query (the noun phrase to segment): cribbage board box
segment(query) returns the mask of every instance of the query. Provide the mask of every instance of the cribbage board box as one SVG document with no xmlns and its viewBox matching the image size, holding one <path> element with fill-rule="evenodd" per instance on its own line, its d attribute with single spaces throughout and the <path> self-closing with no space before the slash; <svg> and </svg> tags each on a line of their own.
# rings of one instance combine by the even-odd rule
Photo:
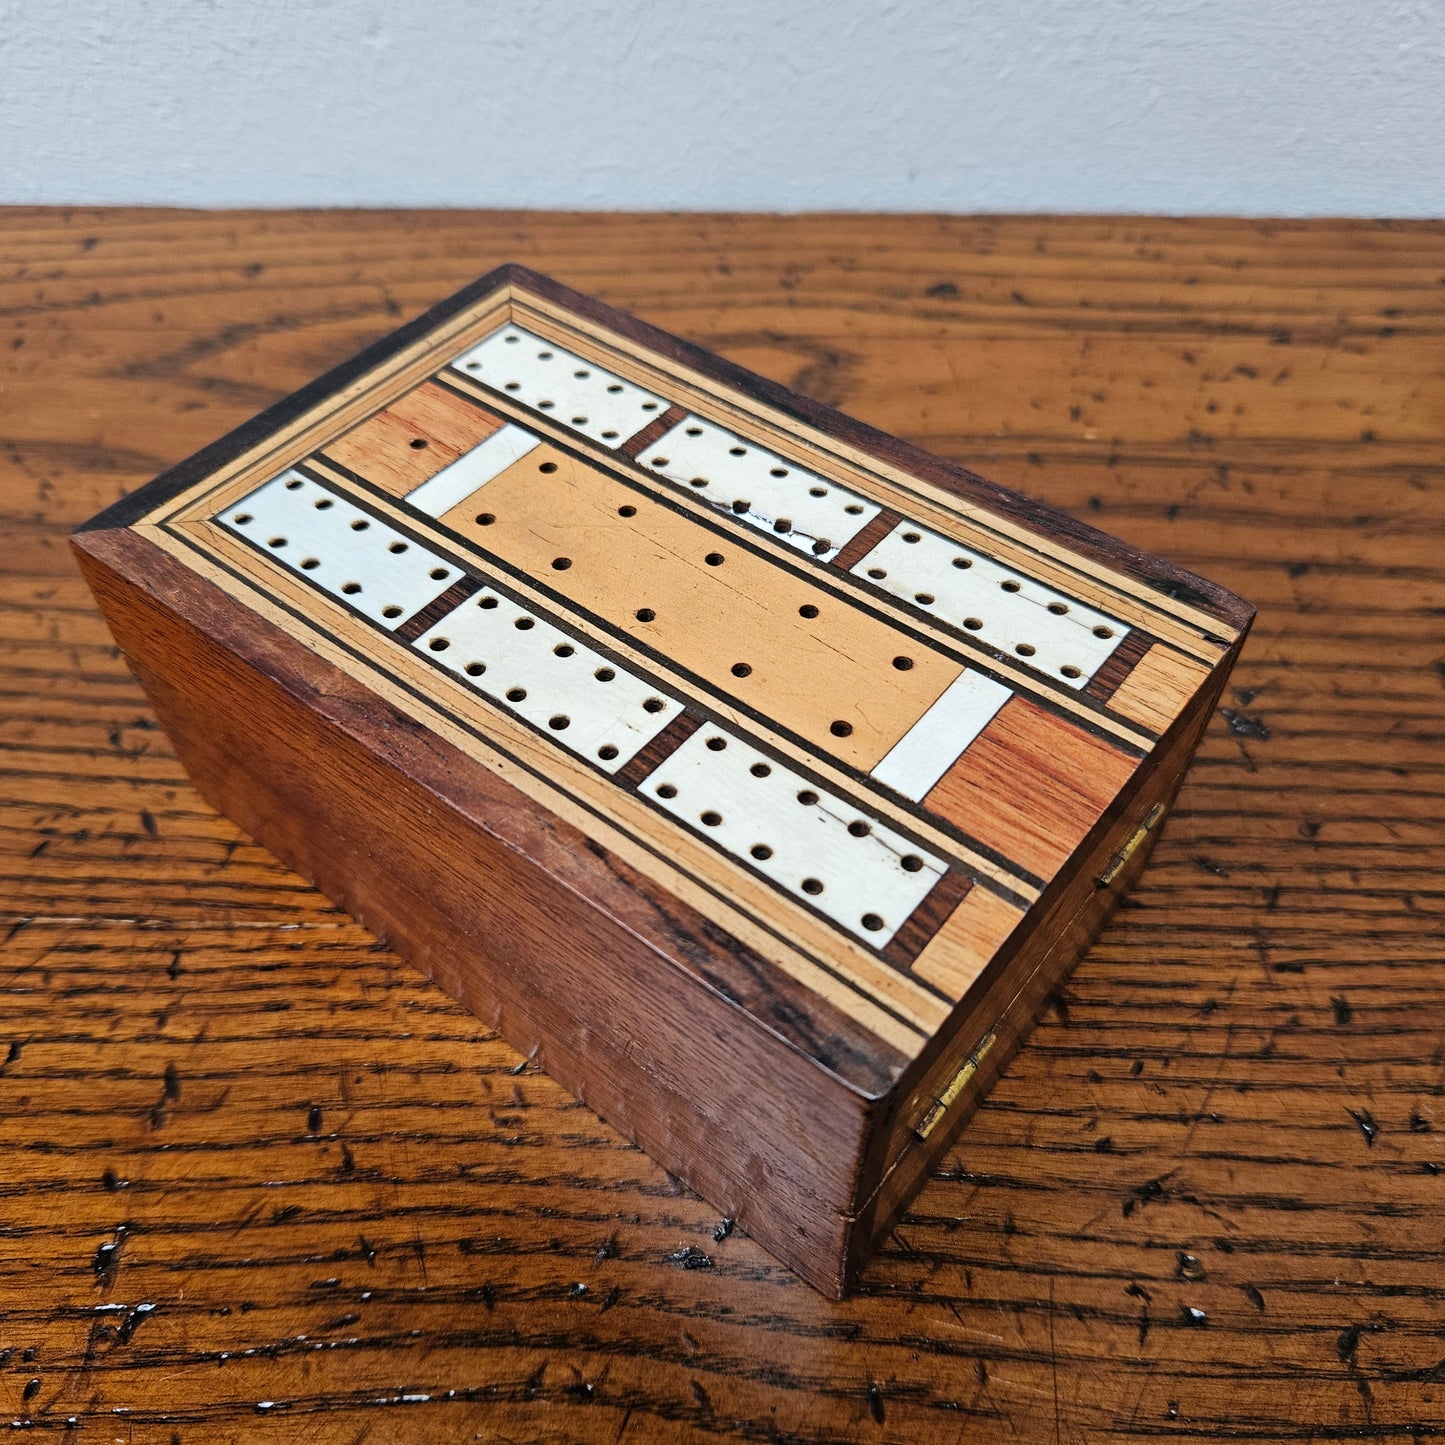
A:
<svg viewBox="0 0 1445 1445">
<path fill-rule="evenodd" d="M 72 541 L 109 624 L 200 792 L 806 1278 L 833 1294 L 846 1289 L 1142 864 L 1242 642 L 1253 611 L 1235 596 L 976 475 L 877 432 L 528 270 L 506 265 L 93 519 Z"/>
</svg>

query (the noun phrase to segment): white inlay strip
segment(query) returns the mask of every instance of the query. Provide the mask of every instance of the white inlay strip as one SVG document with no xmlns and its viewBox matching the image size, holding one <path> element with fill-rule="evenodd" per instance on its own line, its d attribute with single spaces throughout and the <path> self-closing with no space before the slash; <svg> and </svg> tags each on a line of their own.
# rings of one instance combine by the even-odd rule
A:
<svg viewBox="0 0 1445 1445">
<path fill-rule="evenodd" d="M 1008 687 L 977 672 L 966 670 L 951 684 L 871 772 L 874 778 L 914 801 L 921 801 L 1012 695 Z"/>
<path fill-rule="evenodd" d="M 406 495 L 408 503 L 431 517 L 440 517 L 540 444 L 538 437 L 514 424 L 509 423 Z"/>
</svg>

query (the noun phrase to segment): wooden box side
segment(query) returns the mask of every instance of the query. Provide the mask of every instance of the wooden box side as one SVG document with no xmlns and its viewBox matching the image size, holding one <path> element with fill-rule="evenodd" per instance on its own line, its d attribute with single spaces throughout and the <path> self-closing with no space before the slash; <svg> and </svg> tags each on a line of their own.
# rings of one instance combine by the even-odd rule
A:
<svg viewBox="0 0 1445 1445">
<path fill-rule="evenodd" d="M 714 937 L 675 900 L 652 896 L 620 866 L 442 742 L 131 532 L 116 530 L 76 538 L 78 559 L 114 634 L 201 793 L 601 1114 L 820 1289 L 840 1291 L 848 1214 L 863 1144 L 866 1092 L 820 1065 L 814 1054 L 833 1048 L 882 1094 L 903 1060 L 879 1075 L 876 1041 L 838 1014 L 836 1039 L 788 1038 L 759 1024 L 769 1006 L 731 999 L 750 960 L 736 940 Z M 820 1020 L 816 999 L 804 1009 L 778 998 L 773 1017 L 812 1031 Z M 755 969 L 755 987 L 772 987 L 772 971 Z"/>
<path fill-rule="evenodd" d="M 1244 641 L 1244 636 L 1138 774 L 1137 784 L 1093 833 L 1068 876 L 1041 901 L 979 976 L 929 1053 L 916 1059 L 872 1122 L 845 1275 L 850 1286 L 1023 1043 L 1049 998 L 1084 957 L 1143 868 L 1160 833 Z"/>
</svg>

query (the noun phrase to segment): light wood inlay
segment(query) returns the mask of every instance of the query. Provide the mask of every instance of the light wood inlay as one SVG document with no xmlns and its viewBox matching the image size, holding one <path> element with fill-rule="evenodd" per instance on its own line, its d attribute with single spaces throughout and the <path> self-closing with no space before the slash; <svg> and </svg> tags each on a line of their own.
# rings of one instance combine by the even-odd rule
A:
<svg viewBox="0 0 1445 1445">
<path fill-rule="evenodd" d="M 957 662 L 918 646 L 901 633 L 649 497 L 558 449 L 544 445 L 513 465 L 440 520 L 444 524 L 667 656 L 725 693 L 802 736 L 810 745 L 863 769 L 872 769 L 963 670 Z M 817 617 L 802 616 L 803 608 L 818 608 Z"/>
<path fill-rule="evenodd" d="M 975 887 L 966 895 L 913 964 L 912 972 L 956 1001 L 961 998 L 1023 916 L 1023 910 L 984 888 Z"/>
<path fill-rule="evenodd" d="M 1144 655 L 1116 690 L 1108 703 L 1111 708 L 1132 720 L 1161 732 L 1170 725 L 1188 700 L 1208 675 L 1208 670 L 1198 662 L 1167 646 L 1156 642 Z"/>
</svg>

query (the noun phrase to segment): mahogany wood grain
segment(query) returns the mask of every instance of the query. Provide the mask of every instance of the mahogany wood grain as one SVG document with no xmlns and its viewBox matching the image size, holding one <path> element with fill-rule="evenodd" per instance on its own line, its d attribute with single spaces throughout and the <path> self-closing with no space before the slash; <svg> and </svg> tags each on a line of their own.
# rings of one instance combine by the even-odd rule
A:
<svg viewBox="0 0 1445 1445">
<path fill-rule="evenodd" d="M 4 217 L 2 694 L 0 1132 L 5 1148 L 0 1353 L 6 1407 L 62 1436 L 156 1440 L 838 1441 L 1427 1439 L 1441 1432 L 1442 1062 L 1440 768 L 1445 227 L 1418 224 L 1008 219 L 102 213 L 30 210 Z M 1255 631 L 1143 878 L 844 1304 L 808 1289 L 199 800 L 117 654 L 65 552 L 73 524 L 498 260 L 512 255 L 1208 575 L 1262 605 Z"/>
<path fill-rule="evenodd" d="M 428 382 L 398 400 L 326 446 L 327 457 L 353 471 L 365 469 L 370 480 L 393 495 L 403 496 L 501 428 L 503 422 L 440 384 Z"/>
<path fill-rule="evenodd" d="M 928 806 L 989 846 L 1020 862 L 1040 878 L 1051 879 L 1083 840 L 1137 765 L 1137 758 L 1021 696 L 1013 696 L 927 795 Z"/>
</svg>

